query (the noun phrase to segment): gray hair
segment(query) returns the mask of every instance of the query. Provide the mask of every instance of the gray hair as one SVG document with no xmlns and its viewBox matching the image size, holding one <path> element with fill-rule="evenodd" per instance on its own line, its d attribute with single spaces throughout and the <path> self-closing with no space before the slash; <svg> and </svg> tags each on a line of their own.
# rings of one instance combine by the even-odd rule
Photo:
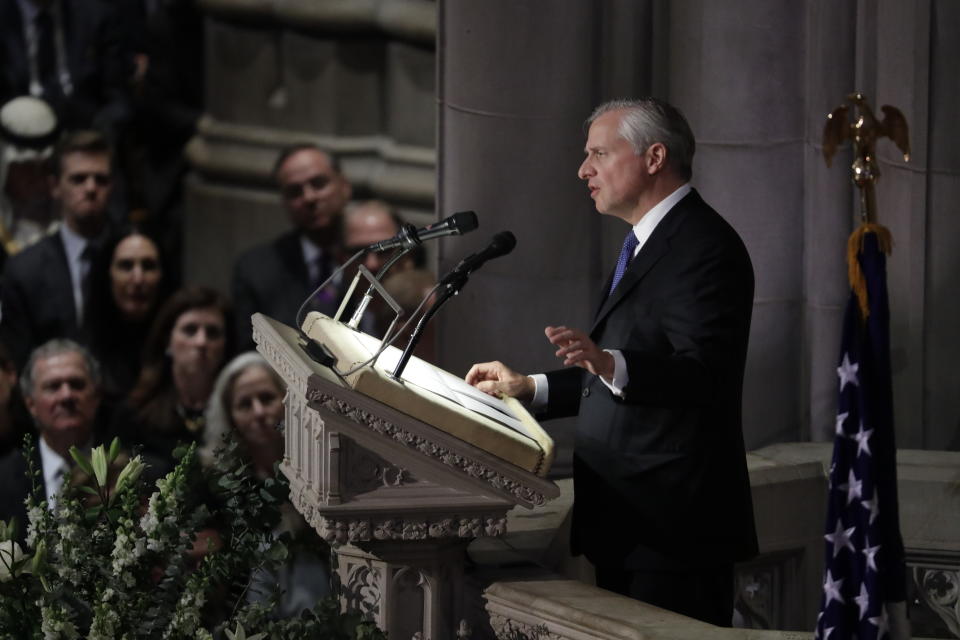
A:
<svg viewBox="0 0 960 640">
<path fill-rule="evenodd" d="M 34 367 L 38 361 L 43 360 L 67 353 L 76 353 L 80 355 L 84 362 L 89 377 L 94 387 L 99 388 L 102 380 L 100 364 L 85 347 L 69 339 L 52 339 L 33 350 L 22 372 L 19 383 L 24 397 L 31 397 L 34 390 Z"/>
<path fill-rule="evenodd" d="M 283 381 L 266 360 L 256 351 L 248 351 L 237 356 L 224 366 L 216 380 L 205 410 L 205 425 L 202 437 L 202 445 L 199 452 L 202 460 L 208 463 L 213 460 L 215 450 L 222 446 L 224 436 L 233 428 L 229 405 L 232 398 L 232 385 L 241 374 L 252 367 L 260 367 L 266 370 L 282 392 L 285 388 Z"/>
<path fill-rule="evenodd" d="M 667 149 L 667 163 L 682 179 L 689 180 L 692 176 L 692 162 L 695 151 L 695 141 L 691 128 L 682 113 L 675 107 L 664 101 L 651 97 L 639 99 L 621 99 L 609 101 L 597 107 L 586 121 L 587 127 L 603 114 L 613 111 L 626 111 L 620 120 L 618 131 L 621 137 L 630 143 L 636 154 L 643 154 L 653 144 L 660 141 Z"/>
</svg>

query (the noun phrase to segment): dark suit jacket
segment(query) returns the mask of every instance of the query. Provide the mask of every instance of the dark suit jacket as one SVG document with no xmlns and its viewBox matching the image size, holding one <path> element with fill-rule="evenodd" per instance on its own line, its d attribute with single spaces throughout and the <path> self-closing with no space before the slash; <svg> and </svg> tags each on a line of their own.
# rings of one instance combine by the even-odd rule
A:
<svg viewBox="0 0 960 640">
<path fill-rule="evenodd" d="M 84 343 L 85 335 L 77 321 L 71 278 L 66 254 L 60 234 L 54 232 L 8 260 L 0 287 L 0 338 L 10 351 L 19 369 L 24 365 L 32 349 L 53 338 L 69 338 Z"/>
<path fill-rule="evenodd" d="M 250 317 L 257 311 L 292 326 L 298 310 L 312 290 L 298 232 L 289 231 L 268 244 L 255 246 L 240 256 L 234 267 L 232 282 L 232 293 L 235 312 L 237 344 L 240 351 L 253 348 Z M 331 316 L 335 313 L 339 304 L 339 295 L 334 295 L 330 301 L 313 304 L 307 310 L 316 310 Z"/>
<path fill-rule="evenodd" d="M 97 126 L 109 129 L 129 117 L 130 108 L 125 86 L 126 80 L 131 71 L 129 59 L 123 53 L 120 32 L 112 11 L 101 0 L 58 0 L 61 4 L 63 19 L 66 56 L 74 89 L 71 96 L 51 95 L 42 96 L 53 106 L 64 129 Z M 30 73 L 23 27 L 23 18 L 16 0 L 0 0 L 0 104 L 14 97 L 29 94 Z"/>
<path fill-rule="evenodd" d="M 16 540 L 22 544 L 25 538 L 28 523 L 26 507 L 24 501 L 32 489 L 31 482 L 27 476 L 27 462 L 20 448 L 14 448 L 0 459 L 0 519 L 7 522 L 14 516 L 17 520 L 17 533 Z M 41 460 L 38 446 L 35 441 L 34 454 L 34 467 L 40 471 L 39 481 L 42 489 L 44 485 Z"/>
<path fill-rule="evenodd" d="M 575 500 L 572 542 L 574 553 L 584 553 L 595 564 L 620 568 L 657 570 L 727 563 L 755 555 L 757 546 L 741 424 L 742 384 L 752 307 L 754 279 L 750 259 L 737 233 L 693 191 L 665 216 L 628 268 L 616 290 L 600 305 L 590 335 L 601 348 L 622 350 L 630 378 L 622 400 L 611 393 L 598 378 L 576 367 L 548 373 L 549 400 L 547 417 L 579 414 L 574 456 Z"/>
</svg>

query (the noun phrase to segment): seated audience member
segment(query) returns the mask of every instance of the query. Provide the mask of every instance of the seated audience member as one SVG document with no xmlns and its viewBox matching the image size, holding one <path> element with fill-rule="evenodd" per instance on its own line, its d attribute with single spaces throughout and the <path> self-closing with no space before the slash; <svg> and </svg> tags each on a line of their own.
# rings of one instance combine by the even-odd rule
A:
<svg viewBox="0 0 960 640">
<path fill-rule="evenodd" d="M 187 287 L 176 292 L 163 304 L 151 328 L 144 351 L 140 376 L 123 409 L 118 413 L 115 430 L 124 442 L 143 445 L 146 452 L 158 456 L 170 456 L 177 443 L 202 442 L 204 426 L 204 410 L 228 348 L 227 321 L 230 316 L 226 301 L 217 291 L 202 287 Z"/>
<path fill-rule="evenodd" d="M 383 201 L 371 200 L 348 207 L 345 215 L 343 244 L 345 260 L 360 251 L 371 245 L 391 238 L 399 234 L 404 223 L 399 214 Z M 392 310 L 376 295 L 361 322 L 360 329 L 381 338 L 393 317 Z M 425 251 L 419 246 L 408 252 L 389 268 L 386 277 L 409 270 L 425 262 Z M 367 268 L 372 274 L 377 275 L 398 250 L 389 250 L 383 252 L 369 251 L 358 262 Z M 363 280 L 351 301 L 350 309 L 357 304 L 368 285 Z M 348 287 L 356 273 L 356 266 L 344 275 Z M 349 320 L 349 312 L 343 320 Z"/>
<path fill-rule="evenodd" d="M 0 338 L 6 344 L 18 366 L 22 366 L 32 349 L 53 338 L 63 337 L 85 342 L 87 334 L 84 316 L 88 275 L 102 245 L 107 231 L 107 203 L 111 189 L 111 147 L 100 133 L 93 131 L 78 131 L 64 136 L 56 147 L 52 161 L 51 194 L 63 218 L 58 232 L 48 236 L 8 260 L 4 270 L 0 299 Z"/>
<path fill-rule="evenodd" d="M 50 194 L 48 161 L 57 132 L 57 119 L 49 105 L 41 99 L 21 95 L 0 107 L 0 272 L 7 256 L 13 255 L 42 238 L 54 220 L 55 212 Z"/>
<path fill-rule="evenodd" d="M 164 263 L 157 242 L 135 227 L 129 227 L 110 238 L 105 245 L 99 260 L 91 272 L 90 345 L 103 367 L 103 393 L 105 401 L 115 404 L 126 397 L 139 377 L 142 353 L 152 321 L 169 292 L 164 273 Z"/>
<path fill-rule="evenodd" d="M 253 472 L 261 479 L 274 476 L 274 465 L 282 459 L 284 451 L 283 433 L 277 428 L 284 415 L 283 399 L 285 391 L 284 383 L 263 358 L 255 352 L 248 352 L 238 356 L 225 366 L 218 377 L 207 408 L 207 428 L 204 435 L 205 443 L 200 455 L 209 460 L 213 451 L 222 444 L 223 434 L 233 431 L 250 461 Z M 265 596 L 265 586 L 277 583 L 284 592 L 279 604 L 280 616 L 294 615 L 304 608 L 310 608 L 329 591 L 329 573 L 323 550 L 326 546 L 291 504 L 287 503 L 282 508 L 283 517 L 277 533 L 290 532 L 293 536 L 292 554 L 278 575 L 258 575 L 250 592 L 253 599 Z"/>
<path fill-rule="evenodd" d="M 16 367 L 6 348 L 0 343 L 0 457 L 11 451 L 19 449 L 26 434 L 32 431 L 30 423 L 30 417 L 26 410 L 17 386 L 18 377 Z"/>
<path fill-rule="evenodd" d="M 283 150 L 276 161 L 273 173 L 284 205 L 294 228 L 268 243 L 256 246 L 241 255 L 233 267 L 232 294 L 235 307 L 235 333 L 239 349 L 250 349 L 254 347 L 251 335 L 251 315 L 260 312 L 287 324 L 294 324 L 298 310 L 317 287 L 328 279 L 336 267 L 339 257 L 341 241 L 342 212 L 351 195 L 351 186 L 333 156 L 311 144 L 300 144 Z M 316 310 L 331 316 L 336 312 L 341 297 L 339 287 L 333 283 L 313 296 L 306 310 Z"/>
<path fill-rule="evenodd" d="M 371 200 L 360 203 L 348 208 L 345 216 L 343 241 L 345 257 L 348 258 L 355 253 L 375 243 L 392 238 L 399 233 L 404 222 L 400 215 L 385 202 L 377 200 Z M 361 259 L 361 263 L 372 273 L 376 275 L 392 255 L 392 250 L 384 252 L 369 252 Z M 424 260 L 422 247 L 417 247 L 392 266 L 390 273 L 398 272 L 417 266 L 421 266 Z"/>
<path fill-rule="evenodd" d="M 22 373 L 20 383 L 25 402 L 39 435 L 35 452 L 34 464 L 39 468 L 47 502 L 52 507 L 56 496 L 72 466 L 69 450 L 73 446 L 86 450 L 99 442 L 104 434 L 97 419 L 100 402 L 99 386 L 100 380 L 99 365 L 86 349 L 75 342 L 60 339 L 49 341 L 33 351 Z M 32 488 L 26 474 L 27 462 L 19 450 L 13 450 L 0 460 L 0 519 L 7 520 L 14 515 L 18 518 L 18 539 L 24 540 L 27 523 L 24 501 Z"/>
</svg>

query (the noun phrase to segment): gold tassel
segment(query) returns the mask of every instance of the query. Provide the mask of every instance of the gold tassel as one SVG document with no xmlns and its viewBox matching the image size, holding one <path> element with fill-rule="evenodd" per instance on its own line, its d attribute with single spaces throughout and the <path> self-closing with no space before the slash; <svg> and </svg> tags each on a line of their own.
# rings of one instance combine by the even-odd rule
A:
<svg viewBox="0 0 960 640">
<path fill-rule="evenodd" d="M 858 300 L 862 321 L 866 320 L 869 314 L 869 304 L 865 278 L 858 259 L 858 255 L 863 249 L 866 234 L 874 233 L 877 237 L 880 250 L 886 255 L 890 255 L 892 251 L 892 236 L 889 230 L 881 225 L 874 223 L 863 223 L 852 233 L 848 240 L 847 252 L 848 276 L 851 288 Z"/>
</svg>

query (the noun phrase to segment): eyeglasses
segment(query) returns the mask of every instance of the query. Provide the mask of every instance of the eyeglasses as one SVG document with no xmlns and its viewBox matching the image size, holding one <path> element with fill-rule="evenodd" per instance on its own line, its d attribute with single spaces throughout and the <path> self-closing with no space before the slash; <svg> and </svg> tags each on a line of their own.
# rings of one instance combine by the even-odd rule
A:
<svg viewBox="0 0 960 640">
<path fill-rule="evenodd" d="M 294 200 L 303 197 L 307 186 L 316 191 L 322 190 L 332 181 L 332 176 L 322 174 L 313 177 L 303 182 L 286 184 L 281 187 L 281 193 L 283 198 L 287 200 Z"/>
</svg>

